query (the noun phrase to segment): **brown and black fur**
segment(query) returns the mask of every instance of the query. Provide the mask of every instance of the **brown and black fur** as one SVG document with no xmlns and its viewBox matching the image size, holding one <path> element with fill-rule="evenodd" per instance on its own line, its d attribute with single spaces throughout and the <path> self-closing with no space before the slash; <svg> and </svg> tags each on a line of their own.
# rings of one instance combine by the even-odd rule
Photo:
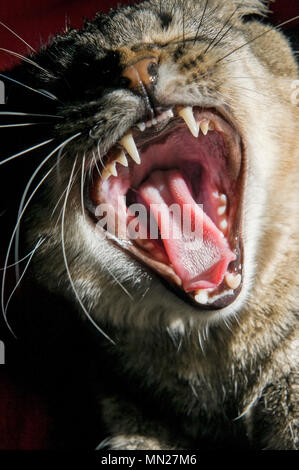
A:
<svg viewBox="0 0 299 470">
<path fill-rule="evenodd" d="M 153 0 L 98 16 L 80 32 L 72 30 L 56 38 L 32 58 L 44 71 L 24 62 L 6 75 L 59 97 L 54 101 L 6 82 L 9 90 L 7 108 L 62 116 L 38 127 L 38 131 L 21 133 L 12 150 L 13 134 L 6 134 L 7 156 L 49 138 L 56 139 L 48 148 L 16 162 L 15 185 L 22 195 L 24 174 L 30 174 L 48 153 L 69 136 L 81 132 L 80 136 L 66 147 L 66 156 L 61 163 L 59 178 L 52 173 L 29 206 L 21 240 L 25 255 L 42 235 L 46 240 L 34 257 L 9 318 L 16 332 L 27 347 L 33 337 L 34 350 L 51 351 L 57 338 L 63 352 L 63 344 L 75 349 L 79 367 L 76 375 L 70 348 L 63 366 L 76 377 L 68 393 L 76 397 L 76 408 L 84 409 L 88 395 L 93 396 L 89 413 L 94 441 L 112 449 L 299 449 L 298 300 L 298 176 L 298 108 L 291 101 L 291 82 L 298 79 L 298 70 L 287 40 L 276 30 L 248 16 L 266 12 L 265 5 L 257 0 L 240 1 L 209 1 L 204 15 L 205 1 L 186 0 L 182 2 Z M 61 249 L 61 225 L 56 223 L 63 200 L 53 220 L 51 214 L 67 184 L 77 155 L 76 170 L 80 169 L 81 159 L 95 146 L 94 135 L 107 150 L 136 122 L 144 118 L 148 111 L 144 100 L 128 89 L 120 71 L 132 60 L 148 51 L 160 57 L 160 64 L 175 64 L 176 73 L 165 76 L 167 91 L 160 69 L 160 81 L 153 95 L 157 105 L 178 104 L 212 106 L 225 103 L 247 139 L 246 162 L 250 176 L 246 186 L 244 233 L 250 247 L 249 271 L 245 294 L 237 309 L 224 318 L 211 321 L 167 288 L 162 281 L 124 253 L 106 243 L 96 249 L 76 218 L 80 212 L 80 172 L 70 190 L 70 202 L 66 209 L 65 245 L 73 280 L 80 298 L 92 318 L 113 341 L 107 340 L 88 322 L 70 285 Z M 250 80 L 242 87 L 230 78 L 237 69 Z M 121 279 L 122 285 L 135 297 L 133 302 L 112 277 L 108 267 Z M 253 141 L 258 143 L 260 154 L 255 154 L 250 146 Z M 57 359 L 51 362 L 53 374 Z M 214 38 L 214 46 L 205 51 Z M 88 393 L 81 380 L 87 381 Z M 47 165 L 40 177 L 51 167 Z"/>
</svg>

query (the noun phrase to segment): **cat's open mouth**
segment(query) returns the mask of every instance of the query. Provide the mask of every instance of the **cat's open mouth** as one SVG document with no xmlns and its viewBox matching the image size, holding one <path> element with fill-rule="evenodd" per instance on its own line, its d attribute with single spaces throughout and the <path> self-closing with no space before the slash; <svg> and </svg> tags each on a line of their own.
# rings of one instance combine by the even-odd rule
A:
<svg viewBox="0 0 299 470">
<path fill-rule="evenodd" d="M 240 291 L 242 282 L 242 266 L 241 213 L 243 185 L 243 166 L 241 138 L 231 124 L 214 110 L 178 106 L 160 113 L 153 121 L 139 123 L 117 144 L 111 148 L 104 158 L 104 166 L 95 165 L 90 193 L 98 228 L 165 279 L 187 297 L 198 305 L 210 308 L 222 308 L 232 303 Z"/>
</svg>

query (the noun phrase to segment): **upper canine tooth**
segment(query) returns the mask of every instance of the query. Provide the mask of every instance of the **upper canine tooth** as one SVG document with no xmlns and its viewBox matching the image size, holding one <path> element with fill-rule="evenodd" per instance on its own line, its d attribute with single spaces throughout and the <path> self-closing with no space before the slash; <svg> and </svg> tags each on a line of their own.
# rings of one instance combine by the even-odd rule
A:
<svg viewBox="0 0 299 470">
<path fill-rule="evenodd" d="M 178 112 L 179 116 L 184 120 L 192 135 L 197 138 L 199 134 L 199 130 L 195 119 L 193 114 L 193 110 L 191 106 L 190 106 L 182 108 Z"/>
<path fill-rule="evenodd" d="M 200 124 L 200 128 L 203 134 L 206 135 L 207 135 L 207 134 L 209 130 L 209 122 L 211 122 L 207 120 L 205 121 L 201 121 Z"/>
<path fill-rule="evenodd" d="M 141 160 L 133 137 L 132 134 L 127 134 L 122 138 L 120 142 L 126 150 L 127 152 L 136 163 L 139 164 L 141 163 Z"/>
<path fill-rule="evenodd" d="M 124 151 L 121 151 L 121 152 L 117 159 L 116 158 L 116 162 L 117 162 L 126 167 L 128 167 L 128 161 L 125 155 Z"/>
</svg>

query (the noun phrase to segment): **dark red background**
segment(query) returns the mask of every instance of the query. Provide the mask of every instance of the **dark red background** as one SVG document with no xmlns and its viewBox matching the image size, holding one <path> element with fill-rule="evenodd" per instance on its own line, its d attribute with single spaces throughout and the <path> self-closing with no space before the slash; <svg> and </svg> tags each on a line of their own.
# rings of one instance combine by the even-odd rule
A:
<svg viewBox="0 0 299 470">
<path fill-rule="evenodd" d="M 48 409 L 46 394 L 37 393 L 31 390 L 28 384 L 18 380 L 7 366 L 0 366 L 0 449 L 44 449 L 51 448 L 50 436 L 53 431 L 53 424 Z M 110 8 L 122 3 L 134 3 L 129 1 L 112 0 L 108 1 L 98 0 L 48 0 L 2 0 L 0 4 L 0 20 L 13 30 L 32 46 L 35 50 L 52 35 L 58 32 L 62 32 L 68 23 L 75 27 L 81 27 L 83 17 L 92 18 L 97 11 L 107 12 Z M 272 7 L 274 12 L 271 18 L 273 23 L 277 24 L 299 14 L 298 0 L 278 0 Z M 9 31 L 0 25 L 0 46 L 25 55 L 29 49 Z M 7 53 L 0 51 L 0 70 L 13 65 L 14 59 Z"/>
</svg>

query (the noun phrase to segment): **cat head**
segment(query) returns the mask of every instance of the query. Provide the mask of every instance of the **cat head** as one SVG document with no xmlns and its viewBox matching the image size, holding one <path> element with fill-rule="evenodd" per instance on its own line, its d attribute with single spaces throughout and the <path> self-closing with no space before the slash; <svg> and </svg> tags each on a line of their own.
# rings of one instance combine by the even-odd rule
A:
<svg viewBox="0 0 299 470">
<path fill-rule="evenodd" d="M 29 268 L 35 280 L 53 293 L 62 294 L 105 334 L 111 326 L 145 328 L 158 324 L 182 331 L 185 324 L 220 322 L 259 303 L 262 297 L 262 285 L 267 287 L 267 297 L 272 300 L 271 285 L 279 285 L 277 270 L 286 256 L 278 241 L 289 236 L 295 217 L 296 196 L 283 189 L 294 183 L 297 151 L 296 108 L 291 101 L 291 85 L 297 76 L 297 69 L 287 41 L 275 29 L 247 16 L 266 13 L 265 4 L 259 1 L 186 0 L 181 2 L 151 0 L 98 16 L 80 31 L 72 30 L 54 38 L 36 54 L 30 57 L 8 74 L 9 93 L 8 107 L 33 114 L 26 120 L 42 119 L 44 123 L 29 127 L 22 137 L 32 149 L 34 166 L 19 209 L 20 231 L 27 252 L 33 253 Z M 18 225 L 13 235 L 19 239 Z M 294 250 L 290 241 L 288 252 Z"/>
</svg>

